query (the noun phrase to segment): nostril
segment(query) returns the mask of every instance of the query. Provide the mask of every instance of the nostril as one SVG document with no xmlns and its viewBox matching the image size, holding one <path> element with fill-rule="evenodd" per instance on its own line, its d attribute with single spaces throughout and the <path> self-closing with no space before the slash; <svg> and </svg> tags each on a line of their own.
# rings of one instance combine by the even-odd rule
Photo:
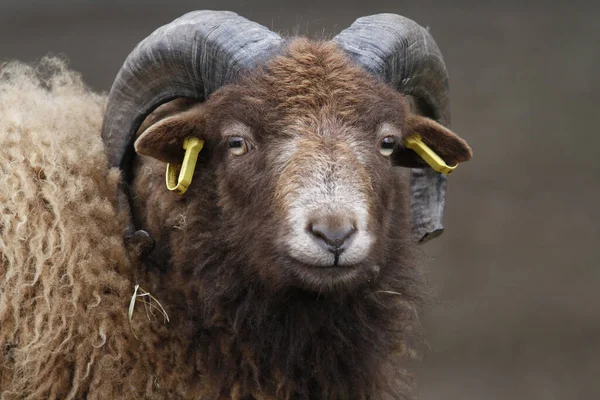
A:
<svg viewBox="0 0 600 400">
<path fill-rule="evenodd" d="M 330 252 L 340 253 L 344 251 L 348 240 L 353 236 L 356 231 L 355 225 L 353 221 L 349 220 L 342 223 L 333 223 L 327 220 L 318 220 L 311 223 L 308 228 L 309 232 L 314 236 L 319 239 L 325 244 Z"/>
</svg>

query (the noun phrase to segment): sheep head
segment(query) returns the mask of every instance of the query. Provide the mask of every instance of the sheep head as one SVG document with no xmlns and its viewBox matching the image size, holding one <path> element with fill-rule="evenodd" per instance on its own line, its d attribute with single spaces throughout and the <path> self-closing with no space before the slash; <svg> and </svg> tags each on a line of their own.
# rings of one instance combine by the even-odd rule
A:
<svg viewBox="0 0 600 400">
<path fill-rule="evenodd" d="M 470 155 L 468 146 L 449 130 L 426 118 L 410 113 L 403 95 L 358 68 L 334 43 L 315 43 L 297 39 L 280 55 L 267 62 L 263 68 L 216 91 L 209 100 L 162 119 L 145 130 L 135 142 L 135 151 L 165 162 L 180 163 L 183 157 L 183 139 L 195 136 L 206 141 L 197 174 L 215 171 L 219 213 L 224 229 L 232 234 L 224 240 L 250 265 L 261 266 L 255 273 L 268 276 L 271 283 L 290 283 L 316 290 L 351 287 L 377 275 L 379 267 L 400 244 L 391 238 L 409 234 L 406 216 L 408 205 L 406 184 L 394 166 L 424 166 L 417 155 L 401 146 L 403 136 L 419 134 L 448 161 L 454 163 L 466 160 Z M 186 197 L 202 196 L 203 186 L 197 185 Z"/>
<path fill-rule="evenodd" d="M 410 238 L 435 234 L 443 207 L 445 177 L 430 170 L 416 154 L 402 146 L 402 139 L 417 134 L 450 165 L 470 159 L 471 153 L 466 143 L 437 121 L 447 123 L 447 80 L 439 52 L 426 32 L 412 21 L 396 16 L 387 15 L 364 18 L 329 42 L 312 42 L 301 39 L 285 44 L 277 35 L 230 13 L 197 12 L 188 14 L 149 37 L 133 52 L 113 87 L 103 131 L 111 162 L 127 170 L 134 134 L 146 115 L 160 104 L 177 97 L 190 97 L 202 101 L 150 124 L 135 141 L 135 152 L 165 162 L 180 163 L 183 157 L 183 140 L 195 136 L 206 141 L 196 174 L 214 173 L 216 217 L 224 234 L 220 240 L 249 265 L 262 266 L 251 273 L 262 275 L 276 285 L 295 284 L 311 290 L 350 288 L 377 275 L 381 264 Z M 167 52 L 183 59 L 165 60 L 162 35 L 180 29 L 195 47 L 225 55 L 212 61 L 189 61 L 177 51 Z M 409 188 L 395 166 L 413 167 L 413 234 L 406 211 L 411 207 Z M 395 37 L 386 39 L 385 27 L 407 29 L 420 46 L 410 46 Z M 425 55 L 409 53 L 401 66 L 397 53 L 415 48 Z M 206 188 L 196 184 L 185 196 L 201 196 Z M 216 30 L 227 32 L 226 36 L 207 41 L 207 34 Z M 364 28 L 384 30 L 365 41 Z M 186 47 L 199 60 L 207 56 Z M 244 29 L 259 33 L 248 39 Z M 415 97 L 407 101 L 401 90 Z M 411 105 L 429 118 L 411 111 Z M 368 43 L 381 40 L 383 45 Z M 162 57 L 152 56 L 156 50 Z"/>
</svg>

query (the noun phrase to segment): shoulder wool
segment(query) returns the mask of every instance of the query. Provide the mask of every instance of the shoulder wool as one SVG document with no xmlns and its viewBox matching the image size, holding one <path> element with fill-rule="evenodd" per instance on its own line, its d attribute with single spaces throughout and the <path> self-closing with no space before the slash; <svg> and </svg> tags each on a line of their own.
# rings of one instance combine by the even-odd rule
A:
<svg viewBox="0 0 600 400">
<path fill-rule="evenodd" d="M 64 61 L 56 58 L 45 58 L 33 66 L 15 62 L 0 64 L 0 393 L 0 399 L 150 398 L 156 384 L 150 361 L 139 354 L 153 354 L 144 344 L 133 338 L 127 317 L 127 310 L 134 286 L 134 272 L 122 239 L 126 219 L 116 211 L 118 171 L 109 169 L 100 135 L 106 96 L 95 94 L 85 87 L 79 75 L 68 70 Z M 134 319 L 133 329 L 144 330 L 144 318 Z"/>
</svg>

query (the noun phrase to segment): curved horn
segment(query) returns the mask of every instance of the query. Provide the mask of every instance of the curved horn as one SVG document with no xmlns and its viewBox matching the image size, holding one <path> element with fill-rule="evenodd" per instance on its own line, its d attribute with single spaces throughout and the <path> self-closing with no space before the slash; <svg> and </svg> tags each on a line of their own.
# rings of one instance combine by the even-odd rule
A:
<svg viewBox="0 0 600 400">
<path fill-rule="evenodd" d="M 357 19 L 351 26 L 340 33 L 332 40 L 339 45 L 358 63 L 373 74 L 378 76 L 404 94 L 412 96 L 415 104 L 411 104 L 420 112 L 446 126 L 450 123 L 448 76 L 442 56 L 435 42 L 427 30 L 408 18 L 393 14 L 378 14 Z M 414 234 L 421 243 L 438 236 L 443 232 L 442 220 L 446 187 L 446 176 L 429 169 L 413 169 L 411 179 L 411 204 Z"/>
<path fill-rule="evenodd" d="M 128 57 L 118 74 L 111 89 L 102 127 L 102 138 L 105 144 L 110 165 L 126 170 L 133 153 L 132 143 L 138 128 L 148 114 L 160 105 L 175 98 L 184 97 L 205 100 L 210 94 L 244 70 L 254 67 L 277 51 L 283 42 L 281 37 L 265 27 L 230 12 L 220 11 L 195 11 L 184 15 L 170 23 L 159 28 L 137 45 Z"/>
</svg>

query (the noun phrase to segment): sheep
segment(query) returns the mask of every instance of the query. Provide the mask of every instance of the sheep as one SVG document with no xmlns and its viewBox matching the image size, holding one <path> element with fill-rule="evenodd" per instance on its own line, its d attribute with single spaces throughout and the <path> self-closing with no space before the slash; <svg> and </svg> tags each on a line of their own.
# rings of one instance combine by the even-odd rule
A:
<svg viewBox="0 0 600 400">
<path fill-rule="evenodd" d="M 377 399 L 403 399 L 411 396 L 412 381 L 402 362 L 417 355 L 421 339 L 418 317 L 424 290 L 414 239 L 438 234 L 446 178 L 429 170 L 420 158 L 402 146 L 402 138 L 418 134 L 450 165 L 470 159 L 469 145 L 437 121 L 448 124 L 446 76 L 438 49 L 428 33 L 410 20 L 388 14 L 363 18 L 329 42 L 296 39 L 285 41 L 274 33 L 231 12 L 191 12 L 151 34 L 129 55 L 107 98 L 92 93 L 57 60 L 44 61 L 55 71 L 43 81 L 31 68 L 16 63 L 4 68 L 0 88 L 4 101 L 0 129 L 3 136 L 1 186 L 0 343 L 5 353 L 0 382 L 4 398 Z M 190 187 L 182 196 L 164 188 L 165 163 L 181 164 L 184 141 L 190 137 L 205 141 Z M 138 283 L 164 305 L 170 322 L 133 318 L 130 325 L 126 308 Z M 388 52 L 399 52 L 398 33 L 416 41 L 402 67 Z M 411 186 L 394 165 L 414 168 Z M 399 89 L 420 100 L 406 100 Z"/>
</svg>

